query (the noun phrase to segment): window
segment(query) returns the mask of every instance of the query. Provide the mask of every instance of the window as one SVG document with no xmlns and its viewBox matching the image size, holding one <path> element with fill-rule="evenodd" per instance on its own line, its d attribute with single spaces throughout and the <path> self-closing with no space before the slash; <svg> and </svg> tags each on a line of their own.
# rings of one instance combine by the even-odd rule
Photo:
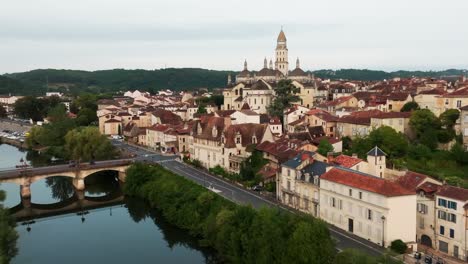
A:
<svg viewBox="0 0 468 264">
<path fill-rule="evenodd" d="M 368 209 L 367 208 L 366 216 L 368 220 L 372 220 L 372 210 Z"/>
<path fill-rule="evenodd" d="M 352 189 L 349 189 L 349 196 L 352 196 Z"/>
<path fill-rule="evenodd" d="M 420 203 L 418 203 L 417 206 L 417 211 L 422 214 L 427 214 L 428 210 L 428 206 L 424 204 Z"/>
<path fill-rule="evenodd" d="M 454 238 L 454 229 L 450 229 L 450 238 Z"/>
<path fill-rule="evenodd" d="M 287 169 L 287 175 L 290 176 L 290 171 L 291 173 L 290 169 Z"/>
<path fill-rule="evenodd" d="M 462 104 L 461 100 L 457 100 L 457 108 L 460 108 L 461 106 L 461 102 Z"/>
<path fill-rule="evenodd" d="M 439 198 L 438 201 L 438 205 L 443 207 L 447 207 L 447 200 Z"/>
<path fill-rule="evenodd" d="M 440 226 L 439 234 L 442 235 L 444 235 L 445 231 L 445 230 L 444 226 Z"/>
<path fill-rule="evenodd" d="M 449 100 L 447 98 L 445 101 L 446 106 L 447 105 L 449 104 Z"/>
<path fill-rule="evenodd" d="M 363 200 L 362 199 L 362 192 L 359 192 L 359 199 Z"/>
<path fill-rule="evenodd" d="M 334 207 L 336 206 L 335 202 L 335 198 L 333 196 L 331 199 L 331 206 Z"/>
<path fill-rule="evenodd" d="M 421 229 L 424 229 L 424 217 L 420 217 L 419 226 Z"/>
<path fill-rule="evenodd" d="M 338 205 L 339 205 L 339 209 L 342 210 L 342 200 L 337 201 L 339 202 Z"/>
<path fill-rule="evenodd" d="M 448 205 L 447 207 L 451 209 L 457 210 L 457 203 L 452 201 L 448 201 Z"/>
</svg>

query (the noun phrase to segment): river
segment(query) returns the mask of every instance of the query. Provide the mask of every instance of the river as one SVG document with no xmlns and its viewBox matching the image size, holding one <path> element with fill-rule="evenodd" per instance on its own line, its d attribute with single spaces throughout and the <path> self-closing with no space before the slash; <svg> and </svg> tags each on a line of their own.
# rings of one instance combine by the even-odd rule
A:
<svg viewBox="0 0 468 264">
<path fill-rule="evenodd" d="M 121 198 L 122 202 L 101 206 L 95 209 L 84 208 L 79 211 L 66 213 L 54 212 L 52 216 L 19 221 L 16 229 L 19 234 L 18 244 L 19 254 L 13 259 L 12 263 L 114 263 L 211 263 L 216 262 L 211 251 L 198 246 L 197 239 L 190 236 L 184 231 L 174 227 L 165 221 L 159 212 L 150 209 L 144 201 L 133 198 L 121 196 L 120 187 L 115 175 L 111 172 L 105 172 L 90 176 L 86 179 L 85 200 L 106 200 L 106 197 Z M 54 177 L 34 182 L 31 186 L 31 207 L 58 209 L 60 204 L 68 204 L 75 203 L 78 199 L 71 182 L 71 178 L 63 177 Z M 0 147 L 0 169 L 11 168 L 18 164 L 20 159 L 36 158 L 29 161 L 32 165 L 38 162 L 36 156 L 3 143 Z M 8 207 L 21 208 L 21 201 L 18 184 L 3 183 L 0 187 L 7 195 L 4 205 Z"/>
</svg>

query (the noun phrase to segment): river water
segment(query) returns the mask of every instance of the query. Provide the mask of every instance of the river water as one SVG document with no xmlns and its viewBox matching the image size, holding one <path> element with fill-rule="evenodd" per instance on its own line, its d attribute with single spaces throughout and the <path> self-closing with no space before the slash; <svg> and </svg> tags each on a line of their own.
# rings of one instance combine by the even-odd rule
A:
<svg viewBox="0 0 468 264">
<path fill-rule="evenodd" d="M 19 234 L 18 244 L 19 254 L 13 259 L 12 263 L 87 263 L 210 263 L 215 262 L 212 252 L 204 248 L 199 247 L 196 239 L 190 236 L 186 232 L 175 227 L 166 222 L 158 212 L 150 209 L 144 201 L 133 198 L 123 197 L 120 191 L 120 186 L 113 172 L 104 172 L 87 177 L 85 182 L 86 186 L 85 192 L 81 194 L 81 199 L 93 201 L 98 200 L 103 204 L 94 209 L 80 207 L 81 209 L 71 212 L 61 212 L 64 205 L 77 203 L 79 195 L 75 192 L 70 178 L 64 177 L 55 177 L 35 182 L 31 185 L 31 208 L 46 208 L 52 212 L 48 217 L 42 218 L 32 217 L 20 219 L 16 228 Z M 18 164 L 21 158 L 26 159 L 33 165 L 45 161 L 36 155 L 26 153 L 3 143 L 0 147 L 0 169 L 11 168 Z M 22 210 L 19 185 L 4 182 L 0 187 L 7 195 L 4 205 L 16 210 Z M 124 200 L 120 202 L 107 202 L 116 200 Z"/>
</svg>

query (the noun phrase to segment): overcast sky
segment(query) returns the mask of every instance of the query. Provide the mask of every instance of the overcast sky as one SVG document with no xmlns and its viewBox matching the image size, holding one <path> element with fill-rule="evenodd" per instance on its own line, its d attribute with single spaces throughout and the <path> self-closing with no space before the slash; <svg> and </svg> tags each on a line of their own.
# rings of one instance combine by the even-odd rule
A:
<svg viewBox="0 0 468 264">
<path fill-rule="evenodd" d="M 450 68 L 468 68 L 468 0 L 349 0 L 305 1 L 287 0 L 279 1 L 239 0 L 235 1 L 217 0 L 63 0 L 3 0 L 0 9 L 0 74 L 44 68 L 95 70 L 119 68 L 134 69 L 157 69 L 167 67 L 198 67 L 212 69 L 241 70 L 245 58 L 248 62 L 250 69 L 259 69 L 263 64 L 264 57 L 273 58 L 277 35 L 282 25 L 288 41 L 290 63 L 299 56 L 302 68 L 306 70 L 352 68 L 363 68 L 389 70 L 406 69 L 436 70 Z"/>
</svg>

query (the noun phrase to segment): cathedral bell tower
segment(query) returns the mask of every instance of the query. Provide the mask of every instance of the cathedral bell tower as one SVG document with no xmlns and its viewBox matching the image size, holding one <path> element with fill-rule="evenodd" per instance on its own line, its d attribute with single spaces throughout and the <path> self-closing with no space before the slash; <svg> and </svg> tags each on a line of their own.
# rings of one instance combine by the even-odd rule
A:
<svg viewBox="0 0 468 264">
<path fill-rule="evenodd" d="M 288 64 L 288 51 L 286 41 L 287 43 L 286 37 L 282 29 L 281 30 L 277 39 L 276 55 L 275 68 L 281 72 L 282 72 L 284 76 L 287 76 L 289 71 Z"/>
</svg>

